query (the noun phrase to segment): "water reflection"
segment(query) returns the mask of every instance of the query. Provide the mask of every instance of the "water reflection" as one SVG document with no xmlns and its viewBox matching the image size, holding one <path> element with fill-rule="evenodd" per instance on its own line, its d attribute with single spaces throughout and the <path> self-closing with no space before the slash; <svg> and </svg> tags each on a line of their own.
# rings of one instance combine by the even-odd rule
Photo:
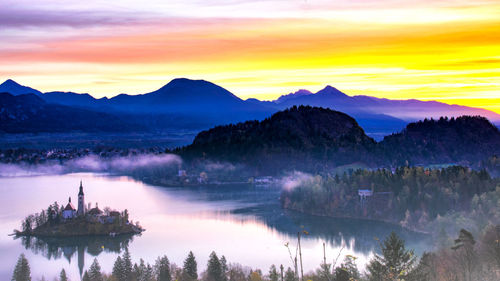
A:
<svg viewBox="0 0 500 281">
<path fill-rule="evenodd" d="M 396 232 L 400 237 L 406 241 L 408 246 L 414 248 L 417 254 L 421 254 L 426 247 L 422 246 L 430 243 L 428 235 L 414 232 L 393 224 L 369 220 L 315 216 L 289 210 L 283 210 L 279 204 L 280 187 L 259 186 L 250 188 L 231 188 L 223 187 L 219 189 L 198 188 L 197 192 L 201 191 L 204 195 L 204 200 L 212 201 L 225 200 L 238 200 L 247 206 L 239 206 L 229 212 L 234 215 L 239 215 L 241 220 L 248 220 L 250 215 L 270 228 L 293 237 L 304 230 L 308 233 L 306 238 L 324 241 L 336 248 L 346 244 L 352 244 L 354 251 L 367 255 L 380 250 L 379 242 L 389 236 L 392 231 Z"/>
<path fill-rule="evenodd" d="M 35 254 L 43 256 L 49 260 L 65 258 L 69 264 L 76 255 L 80 276 L 82 275 L 85 267 L 85 255 L 86 253 L 94 257 L 98 256 L 103 252 L 120 254 L 122 250 L 127 249 L 134 238 L 134 234 L 126 234 L 113 237 L 109 236 L 93 236 L 71 237 L 36 237 L 28 236 L 16 237 L 13 239 L 19 239 L 24 248 L 31 251 Z"/>
<path fill-rule="evenodd" d="M 357 256 L 357 263 L 361 270 L 378 248 L 375 236 L 384 239 L 393 229 L 406 240 L 408 248 L 415 249 L 417 254 L 426 249 L 426 238 L 389 224 L 359 220 L 324 218 L 283 210 L 279 203 L 280 189 L 275 187 L 226 186 L 216 187 L 168 188 L 148 185 L 130 178 L 90 174 L 69 174 L 65 175 L 13 178 L 0 178 L 0 251 L 0 258 L 7 261 L 0 264 L 0 280 L 7 280 L 11 276 L 15 263 L 15 257 L 24 252 L 30 261 L 33 276 L 54 279 L 63 267 L 72 279 L 77 280 L 82 271 L 88 268 L 93 257 L 97 257 L 104 271 L 110 272 L 118 254 L 127 247 L 136 263 L 140 257 L 152 264 L 158 256 L 167 255 L 173 263 L 181 264 L 190 250 L 194 252 L 201 270 L 205 266 L 212 251 L 225 255 L 229 262 L 234 262 L 265 270 L 272 264 L 290 266 L 289 254 L 284 245 L 287 241 L 295 248 L 297 231 L 306 230 L 310 233 L 302 238 L 302 250 L 305 271 L 315 270 L 323 259 L 322 243 L 326 242 L 326 251 L 329 258 L 336 257 L 343 248 L 341 259 L 347 254 Z M 133 220 L 138 220 L 147 230 L 139 237 L 38 238 L 14 240 L 9 236 L 27 213 L 39 210 L 54 201 L 65 202 L 69 193 L 73 193 L 80 180 L 84 182 L 89 200 L 105 204 L 121 210 L 128 209 Z"/>
</svg>

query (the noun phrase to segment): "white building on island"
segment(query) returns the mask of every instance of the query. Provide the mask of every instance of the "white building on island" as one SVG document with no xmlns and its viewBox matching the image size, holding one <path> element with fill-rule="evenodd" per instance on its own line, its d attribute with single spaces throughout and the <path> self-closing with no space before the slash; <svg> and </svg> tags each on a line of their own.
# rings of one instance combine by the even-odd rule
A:
<svg viewBox="0 0 500 281">
<path fill-rule="evenodd" d="M 70 219 L 76 217 L 77 210 L 76 210 L 71 202 L 71 197 L 69 197 L 69 199 L 68 203 L 64 209 L 63 208 L 62 215 L 64 219 Z"/>
</svg>

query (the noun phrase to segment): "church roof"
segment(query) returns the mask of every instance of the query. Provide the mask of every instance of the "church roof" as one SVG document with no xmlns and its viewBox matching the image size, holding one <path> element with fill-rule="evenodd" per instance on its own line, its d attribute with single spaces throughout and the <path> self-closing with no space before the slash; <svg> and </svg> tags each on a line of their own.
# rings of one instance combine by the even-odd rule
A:
<svg viewBox="0 0 500 281">
<path fill-rule="evenodd" d="M 72 204 L 73 203 L 69 202 L 68 203 L 64 209 L 65 211 L 68 210 L 72 211 L 76 210 Z"/>
</svg>

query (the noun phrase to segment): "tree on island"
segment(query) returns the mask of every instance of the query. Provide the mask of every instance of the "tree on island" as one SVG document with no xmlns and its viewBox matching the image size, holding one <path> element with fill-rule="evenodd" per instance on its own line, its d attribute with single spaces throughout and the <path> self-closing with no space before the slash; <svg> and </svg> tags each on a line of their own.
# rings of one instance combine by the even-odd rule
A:
<svg viewBox="0 0 500 281">
<path fill-rule="evenodd" d="M 413 250 L 406 250 L 404 240 L 400 239 L 396 233 L 392 232 L 390 235 L 381 245 L 382 256 L 376 254 L 374 258 L 370 262 L 367 267 L 369 280 L 372 281 L 379 281 L 406 280 L 406 278 L 413 268 L 416 259 Z"/>
<path fill-rule="evenodd" d="M 197 263 L 194 255 L 192 251 L 190 251 L 184 263 L 182 271 L 182 281 L 193 281 L 198 279 L 197 267 Z"/>
<path fill-rule="evenodd" d="M 31 281 L 31 273 L 29 263 L 24 254 L 21 254 L 16 264 L 12 278 L 12 281 Z"/>
</svg>

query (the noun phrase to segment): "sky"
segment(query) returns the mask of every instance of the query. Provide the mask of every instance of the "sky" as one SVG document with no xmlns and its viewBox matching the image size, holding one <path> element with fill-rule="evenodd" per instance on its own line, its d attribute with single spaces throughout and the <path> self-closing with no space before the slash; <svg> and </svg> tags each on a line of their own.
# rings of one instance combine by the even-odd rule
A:
<svg viewBox="0 0 500 281">
<path fill-rule="evenodd" d="M 243 99 L 252 97 L 267 101 L 300 89 L 317 91 L 330 84 L 349 95 L 367 95 L 395 99 L 439 100 L 447 103 L 481 107 L 500 113 L 500 0 L 412 0 L 170 0 L 134 1 L 88 0 L 84 1 L 50 0 L 1 0 L 0 5 L 0 80 L 13 79 L 22 84 L 43 91 L 68 90 L 91 94 L 96 97 L 113 96 L 120 93 L 137 94 L 150 92 L 179 77 L 208 80 L 224 87 Z"/>
</svg>

